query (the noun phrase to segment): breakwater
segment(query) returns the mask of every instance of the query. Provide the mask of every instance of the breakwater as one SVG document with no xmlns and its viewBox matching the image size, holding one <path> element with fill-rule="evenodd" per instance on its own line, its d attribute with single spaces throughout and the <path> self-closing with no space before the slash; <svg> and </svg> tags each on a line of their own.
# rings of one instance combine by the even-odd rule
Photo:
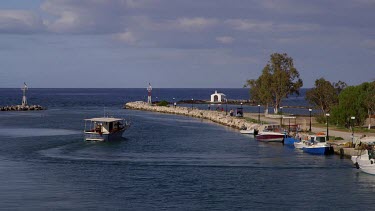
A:
<svg viewBox="0 0 375 211">
<path fill-rule="evenodd" d="M 242 118 L 235 117 L 226 115 L 226 113 L 222 111 L 201 110 L 194 108 L 180 107 L 176 107 L 170 106 L 172 107 L 160 106 L 150 105 L 147 103 L 140 101 L 135 102 L 130 102 L 125 104 L 125 108 L 138 110 L 142 110 L 156 112 L 173 114 L 182 115 L 198 118 L 206 119 L 220 124 L 238 129 L 245 129 L 243 128 L 252 129 L 259 129 L 259 124 L 249 122 Z"/>
<path fill-rule="evenodd" d="M 27 105 L 26 106 L 20 105 L 11 105 L 13 106 L 8 106 L 0 107 L 0 111 L 26 111 L 41 110 L 45 110 L 45 108 L 39 105 L 29 105 L 31 106 Z"/>
</svg>

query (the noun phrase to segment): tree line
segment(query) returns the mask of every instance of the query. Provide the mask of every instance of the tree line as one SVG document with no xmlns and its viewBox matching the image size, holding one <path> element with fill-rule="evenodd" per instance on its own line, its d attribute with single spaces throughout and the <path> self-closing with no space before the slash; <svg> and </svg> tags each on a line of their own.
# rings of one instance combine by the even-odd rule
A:
<svg viewBox="0 0 375 211">
<path fill-rule="evenodd" d="M 330 113 L 330 122 L 334 123 L 337 125 L 349 127 L 351 122 L 351 117 L 355 117 L 354 121 L 355 125 L 362 126 L 367 118 L 371 119 L 371 115 L 375 113 L 375 81 L 363 83 L 357 86 L 349 86 L 344 82 L 340 81 L 336 82 L 332 82 L 328 81 L 323 78 L 320 78 L 315 81 L 314 87 L 306 92 L 306 99 L 312 107 L 320 111 L 317 120 L 324 122 L 326 113 Z M 265 112 L 267 115 L 269 106 L 273 107 L 274 113 L 279 113 L 278 109 L 281 105 L 282 99 L 287 98 L 293 94 L 299 95 L 300 88 L 304 85 L 298 71 L 294 66 L 293 59 L 285 53 L 272 53 L 270 59 L 262 70 L 262 74 L 256 79 L 247 80 L 245 86 L 250 88 L 250 95 L 252 100 L 265 107 Z M 372 126 L 369 124 L 369 128 Z"/>
</svg>

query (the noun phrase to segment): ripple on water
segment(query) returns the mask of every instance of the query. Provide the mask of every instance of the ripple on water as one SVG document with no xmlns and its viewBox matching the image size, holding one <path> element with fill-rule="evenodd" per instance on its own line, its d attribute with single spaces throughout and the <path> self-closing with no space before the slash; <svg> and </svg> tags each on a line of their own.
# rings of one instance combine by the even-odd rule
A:
<svg viewBox="0 0 375 211">
<path fill-rule="evenodd" d="M 72 135 L 81 133 L 80 131 L 63 129 L 42 128 L 0 128 L 0 137 L 27 137 L 46 136 L 53 136 Z"/>
</svg>

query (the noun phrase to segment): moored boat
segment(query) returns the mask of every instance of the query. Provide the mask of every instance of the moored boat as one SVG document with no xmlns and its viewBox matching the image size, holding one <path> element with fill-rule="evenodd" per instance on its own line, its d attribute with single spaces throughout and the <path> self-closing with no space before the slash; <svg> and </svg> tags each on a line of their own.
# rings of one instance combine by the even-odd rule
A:
<svg viewBox="0 0 375 211">
<path fill-rule="evenodd" d="M 118 118 L 106 117 L 100 117 L 102 118 L 97 118 L 85 119 L 85 123 L 84 138 L 85 141 L 107 141 L 120 140 L 125 130 L 129 128 L 130 124 L 123 119 Z M 88 125 L 88 129 L 86 128 Z"/>
<path fill-rule="evenodd" d="M 249 134 L 253 135 L 255 131 L 254 129 L 248 129 L 244 130 L 240 130 L 240 133 L 243 134 Z"/>
<path fill-rule="evenodd" d="M 320 133 L 320 134 L 315 135 L 310 137 L 310 142 L 305 142 L 305 146 L 302 147 L 302 150 L 307 153 L 311 154 L 322 155 L 330 154 L 333 152 L 332 147 L 328 144 L 326 142 L 326 137 L 325 135 Z"/>
<path fill-rule="evenodd" d="M 294 146 L 294 144 L 299 142 L 301 141 L 293 137 L 287 136 L 284 138 L 284 145 L 289 145 Z"/>
<path fill-rule="evenodd" d="M 365 137 L 361 139 L 360 138 L 360 142 L 367 145 L 367 149 L 362 151 L 361 151 L 360 155 L 351 157 L 352 162 L 354 163 L 357 169 L 359 169 L 364 172 L 370 174 L 375 175 L 375 151 L 374 147 L 375 141 L 375 137 Z"/>
<path fill-rule="evenodd" d="M 256 134 L 256 138 L 258 141 L 269 142 L 283 142 L 285 135 L 284 133 L 274 132 L 270 132 L 266 131 L 264 132 L 260 132 L 257 136 Z"/>
</svg>

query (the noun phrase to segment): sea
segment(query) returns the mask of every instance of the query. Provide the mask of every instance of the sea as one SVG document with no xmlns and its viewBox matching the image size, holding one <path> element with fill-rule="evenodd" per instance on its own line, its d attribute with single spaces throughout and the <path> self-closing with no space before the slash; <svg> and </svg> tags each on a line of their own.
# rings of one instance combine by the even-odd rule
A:
<svg viewBox="0 0 375 211">
<path fill-rule="evenodd" d="M 240 134 L 237 130 L 204 120 L 182 116 L 123 109 L 125 102 L 145 100 L 147 95 L 146 89 L 28 89 L 28 104 L 39 104 L 49 109 L 42 111 L 0 112 L 0 210 L 299 210 L 303 209 L 312 210 L 356 210 L 373 209 L 375 189 L 375 177 L 358 171 L 349 159 L 341 159 L 337 155 L 323 156 L 311 155 L 277 143 L 259 143 L 252 136 Z M 125 117 L 132 124 L 121 141 L 102 143 L 88 143 L 83 140 L 84 119 L 105 116 Z M 154 99 L 173 101 L 193 99 L 208 99 L 215 89 L 153 89 Z M 22 96 L 20 89 L 0 89 L 0 106 L 20 104 Z M 231 99 L 249 99 L 248 89 L 223 89 L 218 91 L 223 92 Z M 303 95 L 294 96 L 283 102 L 284 105 L 306 105 Z M 258 107 L 244 106 L 244 110 L 257 112 Z M 307 111 L 290 110 L 295 113 Z"/>
</svg>

